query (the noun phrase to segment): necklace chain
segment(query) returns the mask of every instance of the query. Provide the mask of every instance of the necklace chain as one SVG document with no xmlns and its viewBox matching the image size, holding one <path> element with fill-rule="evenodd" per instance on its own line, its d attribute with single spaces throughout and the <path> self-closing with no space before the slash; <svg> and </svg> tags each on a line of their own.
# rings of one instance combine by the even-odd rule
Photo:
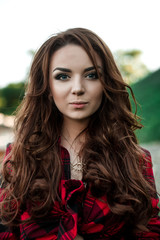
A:
<svg viewBox="0 0 160 240">
<path fill-rule="evenodd" d="M 72 145 L 74 144 L 72 143 L 71 145 L 70 143 L 64 135 L 62 135 L 62 136 L 69 145 L 71 150 L 71 148 L 72 148 L 74 152 L 76 155 L 77 156 L 73 159 L 73 163 L 70 162 L 71 170 L 75 170 L 74 171 L 79 173 L 82 172 L 82 171 L 84 167 L 84 163 L 82 163 L 82 161 L 79 155 L 80 154 L 76 152 Z M 76 159 L 76 163 L 75 161 Z"/>
<path fill-rule="evenodd" d="M 73 140 L 72 144 L 70 143 L 64 135 L 62 135 L 62 136 L 69 145 L 71 150 L 72 148 L 74 152 L 78 157 L 79 155 L 80 154 L 76 152 L 72 145 L 73 145 L 74 141 Z"/>
</svg>

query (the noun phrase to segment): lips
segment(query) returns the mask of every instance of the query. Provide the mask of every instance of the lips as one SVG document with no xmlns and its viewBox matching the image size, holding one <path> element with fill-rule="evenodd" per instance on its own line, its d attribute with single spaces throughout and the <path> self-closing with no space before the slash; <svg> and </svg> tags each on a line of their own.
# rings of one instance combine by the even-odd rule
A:
<svg viewBox="0 0 160 240">
<path fill-rule="evenodd" d="M 85 107 L 86 105 L 87 103 L 88 105 L 88 102 L 82 101 L 74 101 L 69 104 L 71 105 L 75 108 L 77 109 L 81 109 Z"/>
<path fill-rule="evenodd" d="M 80 101 L 78 100 L 76 101 L 70 102 L 70 104 L 87 104 L 89 102 L 84 101 Z"/>
</svg>

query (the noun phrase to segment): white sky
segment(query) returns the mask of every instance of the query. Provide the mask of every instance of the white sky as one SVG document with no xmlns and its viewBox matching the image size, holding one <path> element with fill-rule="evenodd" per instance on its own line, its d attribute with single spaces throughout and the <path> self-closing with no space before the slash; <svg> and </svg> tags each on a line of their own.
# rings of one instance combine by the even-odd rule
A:
<svg viewBox="0 0 160 240">
<path fill-rule="evenodd" d="M 150 70 L 157 70 L 160 66 L 160 0 L 0 0 L 0 88 L 12 82 L 17 82 L 23 80 L 29 67 L 31 61 L 31 57 L 27 52 L 32 49 L 35 50 L 51 35 L 56 32 L 68 29 L 74 27 L 83 27 L 91 29 L 99 35 L 107 44 L 113 53 L 114 52 L 120 49 L 124 50 L 133 49 L 140 49 L 143 53 L 142 60 Z"/>
</svg>

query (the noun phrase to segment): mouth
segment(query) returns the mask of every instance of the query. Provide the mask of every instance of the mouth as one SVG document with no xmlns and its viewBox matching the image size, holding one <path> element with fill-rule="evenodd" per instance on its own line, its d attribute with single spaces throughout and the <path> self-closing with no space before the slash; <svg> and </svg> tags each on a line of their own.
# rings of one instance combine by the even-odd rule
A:
<svg viewBox="0 0 160 240">
<path fill-rule="evenodd" d="M 89 102 L 81 101 L 72 101 L 74 102 L 70 102 L 70 104 L 87 104 Z"/>
<path fill-rule="evenodd" d="M 74 108 L 78 109 L 81 109 L 85 107 L 88 103 L 89 102 L 81 101 L 72 101 L 74 102 L 70 102 L 70 106 L 71 104 Z"/>
</svg>

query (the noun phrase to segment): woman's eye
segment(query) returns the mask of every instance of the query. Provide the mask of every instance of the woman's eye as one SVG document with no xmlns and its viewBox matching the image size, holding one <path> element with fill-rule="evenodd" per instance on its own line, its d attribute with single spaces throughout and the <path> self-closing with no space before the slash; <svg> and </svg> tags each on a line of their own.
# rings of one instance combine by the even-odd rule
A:
<svg viewBox="0 0 160 240">
<path fill-rule="evenodd" d="M 94 73 L 91 73 L 86 76 L 87 78 L 92 79 L 98 79 L 98 75 L 95 71 Z"/>
<path fill-rule="evenodd" d="M 57 75 L 56 75 L 55 79 L 58 80 L 66 80 L 70 78 L 67 74 L 59 74 Z"/>
</svg>

